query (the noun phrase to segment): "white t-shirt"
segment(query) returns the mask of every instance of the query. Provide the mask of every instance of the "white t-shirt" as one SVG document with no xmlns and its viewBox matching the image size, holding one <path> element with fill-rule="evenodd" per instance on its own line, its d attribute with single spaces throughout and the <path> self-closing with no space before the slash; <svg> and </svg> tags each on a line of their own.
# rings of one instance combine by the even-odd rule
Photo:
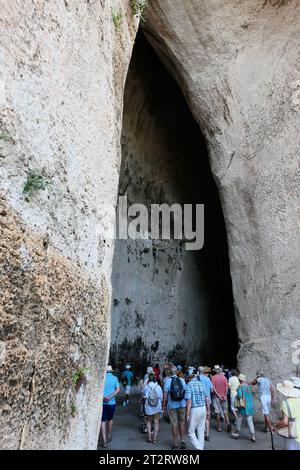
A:
<svg viewBox="0 0 300 470">
<path fill-rule="evenodd" d="M 162 401 L 163 395 L 162 388 L 159 386 L 157 382 L 149 382 L 144 388 L 144 398 L 146 398 L 145 405 L 145 411 L 146 415 L 153 415 L 157 413 L 162 413 Z M 153 407 L 149 406 L 147 398 L 149 397 L 150 393 L 154 387 L 158 397 L 158 403 L 156 407 Z"/>
<path fill-rule="evenodd" d="M 238 378 L 239 377 L 233 376 L 229 378 L 230 395 L 233 399 L 234 398 L 237 396 L 237 390 L 240 385 L 240 382 Z"/>
</svg>

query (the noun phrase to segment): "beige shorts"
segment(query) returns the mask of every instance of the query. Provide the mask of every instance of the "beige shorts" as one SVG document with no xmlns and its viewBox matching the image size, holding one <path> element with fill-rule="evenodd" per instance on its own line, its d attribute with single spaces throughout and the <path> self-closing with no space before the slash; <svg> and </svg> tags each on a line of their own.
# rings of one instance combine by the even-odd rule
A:
<svg viewBox="0 0 300 470">
<path fill-rule="evenodd" d="M 220 414 L 229 412 L 228 411 L 228 404 L 227 399 L 223 400 L 221 400 L 217 397 L 214 397 L 213 400 L 213 405 L 215 414 Z"/>
<path fill-rule="evenodd" d="M 177 408 L 175 409 L 168 409 L 168 413 L 170 420 L 170 424 L 173 426 L 178 426 L 179 423 L 185 422 L 186 414 L 186 408 Z"/>
<path fill-rule="evenodd" d="M 155 413 L 157 414 L 150 415 L 146 415 L 148 420 L 152 419 L 155 420 L 159 420 L 161 416 L 161 413 Z"/>
</svg>

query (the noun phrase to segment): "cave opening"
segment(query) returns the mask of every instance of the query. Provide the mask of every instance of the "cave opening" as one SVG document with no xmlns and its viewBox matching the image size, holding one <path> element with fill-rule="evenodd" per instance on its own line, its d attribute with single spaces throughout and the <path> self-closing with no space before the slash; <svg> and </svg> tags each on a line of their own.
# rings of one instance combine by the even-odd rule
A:
<svg viewBox="0 0 300 470">
<path fill-rule="evenodd" d="M 126 363 L 131 363 L 136 374 L 141 376 L 148 365 L 157 362 L 162 366 L 167 359 L 177 364 L 209 365 L 224 364 L 230 367 L 235 366 L 238 346 L 225 224 L 218 191 L 211 172 L 207 148 L 202 134 L 178 86 L 140 31 L 137 36 L 125 87 L 122 136 L 122 159 L 120 171 L 119 195 L 127 195 L 128 204 L 141 203 L 148 207 L 152 204 L 205 204 L 205 246 L 199 251 L 186 251 L 182 240 L 116 240 L 112 274 L 112 297 L 110 361 L 116 369 L 122 369 Z"/>
</svg>

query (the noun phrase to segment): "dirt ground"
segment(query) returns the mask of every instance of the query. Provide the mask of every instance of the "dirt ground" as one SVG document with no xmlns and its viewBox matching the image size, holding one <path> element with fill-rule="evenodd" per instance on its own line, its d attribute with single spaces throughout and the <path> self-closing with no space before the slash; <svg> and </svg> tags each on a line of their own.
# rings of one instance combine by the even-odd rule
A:
<svg viewBox="0 0 300 470">
<path fill-rule="evenodd" d="M 170 426 L 164 417 L 162 420 L 157 444 L 149 443 L 146 442 L 146 435 L 140 432 L 141 425 L 140 414 L 140 404 L 137 397 L 133 397 L 129 406 L 123 408 L 120 402 L 117 406 L 114 420 L 113 435 L 113 439 L 108 445 L 108 450 L 170 450 L 171 446 L 171 435 Z M 271 450 L 271 442 L 270 433 L 263 432 L 263 426 L 262 422 L 255 422 L 256 439 L 257 443 L 252 443 L 249 439 L 249 432 L 245 421 L 241 432 L 239 440 L 234 440 L 229 433 L 225 431 L 225 425 L 221 434 L 215 430 L 216 426 L 216 421 L 212 417 L 211 422 L 210 442 L 205 442 L 205 450 Z M 276 435 L 274 437 L 275 449 L 282 449 L 282 445 L 281 438 Z M 188 436 L 186 436 L 187 449 L 193 449 L 189 442 Z M 101 446 L 101 437 L 99 440 L 99 450 L 104 450 Z"/>
</svg>

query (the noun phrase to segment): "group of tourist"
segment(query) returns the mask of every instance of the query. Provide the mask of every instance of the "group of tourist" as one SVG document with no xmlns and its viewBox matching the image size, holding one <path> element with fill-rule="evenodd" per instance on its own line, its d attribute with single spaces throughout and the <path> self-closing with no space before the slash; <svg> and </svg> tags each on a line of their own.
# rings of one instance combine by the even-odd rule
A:
<svg viewBox="0 0 300 470">
<path fill-rule="evenodd" d="M 213 369 L 206 366 L 201 366 L 197 369 L 191 366 L 184 368 L 171 363 L 164 366 L 162 375 L 158 364 L 153 367 L 148 367 L 145 375 L 140 384 L 142 399 L 142 414 L 146 417 L 145 428 L 147 442 L 157 443 L 160 421 L 163 414 L 166 412 L 171 426 L 172 442 L 172 449 L 186 449 L 185 441 L 186 425 L 188 429 L 188 436 L 193 447 L 198 450 L 203 450 L 205 441 L 210 441 L 210 427 L 211 413 L 214 412 L 216 419 L 216 430 L 221 433 L 223 421 L 227 431 L 235 439 L 239 438 L 243 420 L 246 419 L 250 434 L 250 441 L 256 442 L 255 432 L 253 420 L 254 412 L 254 399 L 253 390 L 254 386 L 258 386 L 259 398 L 265 425 L 265 431 L 274 433 L 276 429 L 283 438 L 285 450 L 300 450 L 300 378 L 294 377 L 281 383 L 277 384 L 277 390 L 283 397 L 281 405 L 281 417 L 273 426 L 270 415 L 271 406 L 274 401 L 274 389 L 269 379 L 265 377 L 262 371 L 258 371 L 255 378 L 249 383 L 244 375 L 235 370 L 229 370 L 216 364 Z M 104 389 L 102 424 L 102 434 L 103 444 L 105 448 L 112 437 L 112 423 L 116 402 L 115 397 L 120 391 L 119 381 L 112 373 L 112 368 L 108 365 Z M 129 406 L 129 398 L 133 377 L 130 364 L 127 364 L 121 378 L 125 392 L 125 399 L 122 406 Z M 233 430 L 230 421 L 229 409 L 234 419 Z"/>
</svg>

